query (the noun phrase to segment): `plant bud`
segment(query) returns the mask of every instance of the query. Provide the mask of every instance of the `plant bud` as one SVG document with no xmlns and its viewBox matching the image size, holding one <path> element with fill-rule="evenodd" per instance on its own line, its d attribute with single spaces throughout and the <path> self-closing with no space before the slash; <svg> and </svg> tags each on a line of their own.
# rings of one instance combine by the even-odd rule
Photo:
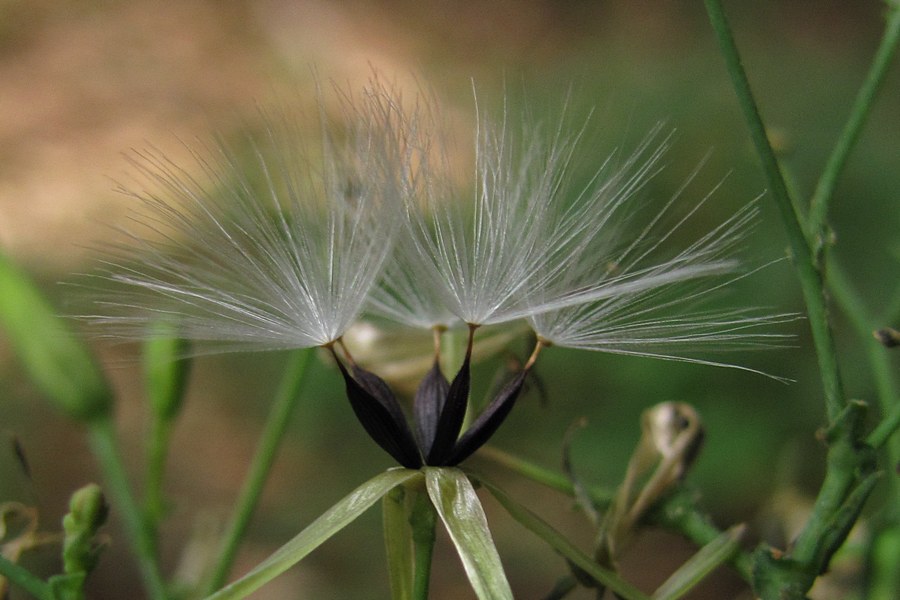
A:
<svg viewBox="0 0 900 600">
<path fill-rule="evenodd" d="M 76 338 L 69 327 L 27 277 L 4 256 L 0 254 L 0 326 L 6 333 L 6 337 L 34 383 L 59 410 L 78 421 L 90 421 L 109 415 L 112 403 L 112 394 L 104 377 L 87 347 Z"/>
</svg>

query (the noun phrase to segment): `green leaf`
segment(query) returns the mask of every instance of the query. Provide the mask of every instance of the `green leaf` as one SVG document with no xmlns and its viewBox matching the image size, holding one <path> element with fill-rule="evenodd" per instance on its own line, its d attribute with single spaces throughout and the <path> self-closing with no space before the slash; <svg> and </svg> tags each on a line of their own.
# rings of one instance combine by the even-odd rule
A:
<svg viewBox="0 0 900 600">
<path fill-rule="evenodd" d="M 112 396 L 106 381 L 86 346 L 75 337 L 66 323 L 25 275 L 0 252 L 0 327 L 5 331 L 10 344 L 36 386 L 63 412 L 75 419 L 89 421 L 109 414 Z"/>
<path fill-rule="evenodd" d="M 730 528 L 704 546 L 664 582 L 653 594 L 654 600 L 675 600 L 681 597 L 706 578 L 718 566 L 732 558 L 739 548 L 739 543 L 746 529 L 745 525 L 741 524 Z"/>
<path fill-rule="evenodd" d="M 483 509 L 471 483 L 463 472 L 455 468 L 424 467 L 426 484 L 429 496 L 448 531 L 460 557 L 470 582 L 479 600 L 512 599 L 512 593 L 491 535 Z"/>
<path fill-rule="evenodd" d="M 563 556 L 620 597 L 626 600 L 651 600 L 646 595 L 629 583 L 619 577 L 616 573 L 601 567 L 588 556 L 573 545 L 561 534 L 537 515 L 514 500 L 495 486 L 487 482 L 479 477 L 479 481 L 498 501 L 511 516 L 521 524 L 541 538 Z"/>
<path fill-rule="evenodd" d="M 38 600 L 56 600 L 50 585 L 46 583 L 24 568 L 8 559 L 0 552 L 0 577 L 5 577 L 15 586 L 25 591 Z"/>
<path fill-rule="evenodd" d="M 420 471 L 402 469 L 392 469 L 369 480 L 340 501 L 301 532 L 247 574 L 208 597 L 208 600 L 242 599 L 291 567 L 358 517 L 395 487 L 423 477 Z"/>
<path fill-rule="evenodd" d="M 382 501 L 383 511 L 383 525 L 392 600 L 412 600 L 414 568 L 412 549 L 412 532 L 409 521 L 409 512 L 407 507 L 409 493 L 405 487 L 396 487 L 387 494 Z"/>
</svg>

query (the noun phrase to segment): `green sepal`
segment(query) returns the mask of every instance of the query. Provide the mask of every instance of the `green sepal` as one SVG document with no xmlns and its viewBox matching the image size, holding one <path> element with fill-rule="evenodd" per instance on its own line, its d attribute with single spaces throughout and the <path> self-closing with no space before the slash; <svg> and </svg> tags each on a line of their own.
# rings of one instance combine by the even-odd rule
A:
<svg viewBox="0 0 900 600">
<path fill-rule="evenodd" d="M 512 600 L 513 596 L 490 532 L 485 514 L 472 484 L 463 472 L 456 468 L 424 467 L 428 493 L 437 512 L 447 529 L 459 555 L 473 589 L 480 600 Z"/>
<path fill-rule="evenodd" d="M 73 333 L 70 328 L 24 273 L 0 252 L 0 327 L 4 330 L 13 349 L 33 382 L 58 409 L 72 418 L 82 421 L 90 421 L 109 415 L 112 403 L 112 394 L 106 381 L 89 350 Z"/>
<path fill-rule="evenodd" d="M 397 468 L 380 474 L 366 482 L 333 506 L 305 529 L 244 576 L 213 594 L 208 596 L 208 600 L 242 599 L 297 563 L 331 537 L 348 525 L 397 486 L 404 485 L 422 477 L 421 471 Z"/>
</svg>

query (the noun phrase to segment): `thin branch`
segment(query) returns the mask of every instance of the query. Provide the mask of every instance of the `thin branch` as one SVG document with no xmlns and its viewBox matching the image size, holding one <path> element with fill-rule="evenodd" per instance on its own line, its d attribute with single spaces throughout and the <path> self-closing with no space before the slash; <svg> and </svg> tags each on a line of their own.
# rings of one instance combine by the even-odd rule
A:
<svg viewBox="0 0 900 600">
<path fill-rule="evenodd" d="M 886 73 L 895 55 L 900 37 L 900 3 L 893 2 L 888 10 L 885 30 L 869 71 L 856 97 L 847 121 L 841 134 L 828 160 L 812 197 L 808 216 L 807 229 L 810 235 L 818 235 L 825 223 L 829 206 L 837 180 L 841 174 L 849 156 L 859 138 L 877 94 L 881 87 Z"/>
<path fill-rule="evenodd" d="M 769 186 L 771 195 L 779 212 L 787 235 L 794 264 L 797 271 L 806 305 L 822 380 L 826 410 L 829 421 L 836 419 L 845 406 L 844 394 L 836 357 L 835 347 L 823 290 L 823 282 L 816 257 L 812 253 L 799 217 L 795 209 L 796 204 L 787 187 L 776 156 L 770 144 L 729 26 L 719 0 L 705 0 L 706 8 L 715 33 L 753 142 Z"/>
</svg>

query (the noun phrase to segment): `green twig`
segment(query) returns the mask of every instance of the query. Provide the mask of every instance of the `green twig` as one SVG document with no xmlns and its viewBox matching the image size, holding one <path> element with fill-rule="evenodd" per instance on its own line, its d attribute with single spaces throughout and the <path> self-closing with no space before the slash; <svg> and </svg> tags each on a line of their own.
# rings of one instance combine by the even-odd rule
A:
<svg viewBox="0 0 900 600">
<path fill-rule="evenodd" d="M 633 600 L 649 600 L 649 598 L 614 572 L 599 565 L 591 558 L 582 552 L 551 526 L 530 510 L 520 504 L 498 488 L 483 479 L 477 478 L 480 482 L 515 520 L 534 533 L 568 560 L 621 598 Z"/>
<path fill-rule="evenodd" d="M 879 449 L 885 445 L 891 437 L 900 427 L 900 402 L 897 402 L 886 416 L 870 434 L 866 439 L 866 443 L 875 449 Z M 893 464 L 897 464 L 893 460 Z"/>
<path fill-rule="evenodd" d="M 0 553 L 0 576 L 6 577 L 11 583 L 28 593 L 38 600 L 54 600 L 50 586 L 39 578 L 23 567 L 9 560 Z"/>
<path fill-rule="evenodd" d="M 836 183 L 859 136 L 868 116 L 876 95 L 881 87 L 886 72 L 895 54 L 900 36 L 900 3 L 895 2 L 890 6 L 887 16 L 887 25 L 869 71 L 856 97 L 848 119 L 840 136 L 827 162 L 811 200 L 807 226 L 810 235 L 818 235 L 825 222 L 829 205 Z"/>
<path fill-rule="evenodd" d="M 172 422 L 154 418 L 151 425 L 150 438 L 148 444 L 148 457 L 146 477 L 146 489 L 144 502 L 146 525 L 152 532 L 152 537 L 156 543 L 158 525 L 165 512 L 165 500 L 163 494 L 163 484 L 166 459 L 172 427 Z"/>
<path fill-rule="evenodd" d="M 179 332 L 176 326 L 163 321 L 153 323 L 153 336 L 145 342 L 143 349 L 143 367 L 145 379 L 145 389 L 148 402 L 151 423 L 148 440 L 144 507 L 146 523 L 155 542 L 157 542 L 158 526 L 165 513 L 165 501 L 163 492 L 164 472 L 173 425 L 182 407 L 191 365 L 191 360 L 184 358 L 189 348 L 189 342 L 178 337 Z"/>
<path fill-rule="evenodd" d="M 676 532 L 701 547 L 709 543 L 721 535 L 722 531 L 712 524 L 711 520 L 695 506 L 692 493 L 683 488 L 679 489 L 665 497 L 648 516 L 652 522 L 666 529 Z M 478 456 L 489 459 L 535 482 L 574 498 L 575 493 L 573 483 L 565 474 L 556 472 L 529 462 L 493 447 L 486 446 L 479 450 Z M 750 555 L 741 551 L 735 554 L 731 563 L 745 580 L 750 581 Z M 600 507 L 608 506 L 614 494 L 605 488 L 595 487 L 588 490 L 588 495 L 595 506 Z"/>
<path fill-rule="evenodd" d="M 224 584 L 233 563 L 239 545 L 260 496 L 286 429 L 299 399 L 299 392 L 304 379 L 305 372 L 313 351 L 308 348 L 292 354 L 288 361 L 288 366 L 277 392 L 258 445 L 257 450 L 235 505 L 233 513 L 224 537 L 219 557 L 207 587 L 207 594 L 212 594 Z"/>
<path fill-rule="evenodd" d="M 714 525 L 708 516 L 704 514 L 696 507 L 693 492 L 683 486 L 679 487 L 663 499 L 657 508 L 651 512 L 648 516 L 652 523 L 671 531 L 675 531 L 698 546 L 703 547 L 720 537 L 723 532 Z M 749 582 L 751 578 L 751 558 L 748 553 L 739 550 L 733 556 L 730 562 L 744 580 Z"/>
<path fill-rule="evenodd" d="M 94 454 L 99 461 L 112 502 L 113 511 L 117 509 L 124 525 L 137 559 L 138 565 L 148 597 L 154 600 L 164 600 L 167 596 L 164 582 L 160 573 L 153 540 L 150 530 L 146 527 L 145 521 L 132 493 L 128 478 L 118 450 L 112 421 L 108 418 L 100 418 L 90 422 L 88 432 L 89 440 Z"/>
<path fill-rule="evenodd" d="M 873 338 L 872 332 L 877 326 L 876 320 L 852 285 L 843 269 L 833 261 L 829 262 L 830 288 L 836 301 L 846 315 L 863 344 L 869 366 L 874 380 L 883 418 L 865 441 L 874 448 L 879 449 L 890 441 L 893 433 L 900 427 L 900 391 L 897 387 L 887 350 Z M 888 443 L 888 459 L 892 465 L 900 462 L 900 437 Z M 900 483 L 894 478 L 888 478 L 893 491 L 894 498 L 900 498 Z"/>
<path fill-rule="evenodd" d="M 480 449 L 477 456 L 491 461 L 513 471 L 522 476 L 544 486 L 570 496 L 574 496 L 575 492 L 572 480 L 564 474 L 540 466 L 536 464 L 491 446 L 485 446 Z M 604 488 L 596 487 L 589 490 L 589 494 L 595 505 L 600 507 L 608 505 L 611 501 L 614 493 Z"/>
<path fill-rule="evenodd" d="M 806 305 L 816 351 L 823 388 L 826 410 L 829 421 L 833 421 L 841 412 L 845 403 L 823 289 L 822 277 L 808 242 L 800 219 L 795 209 L 796 203 L 790 194 L 783 178 L 777 158 L 770 144 L 737 49 L 736 45 L 719 0 L 705 0 L 706 8 L 749 130 L 750 135 L 758 155 L 774 201 L 784 225 Z"/>
</svg>

